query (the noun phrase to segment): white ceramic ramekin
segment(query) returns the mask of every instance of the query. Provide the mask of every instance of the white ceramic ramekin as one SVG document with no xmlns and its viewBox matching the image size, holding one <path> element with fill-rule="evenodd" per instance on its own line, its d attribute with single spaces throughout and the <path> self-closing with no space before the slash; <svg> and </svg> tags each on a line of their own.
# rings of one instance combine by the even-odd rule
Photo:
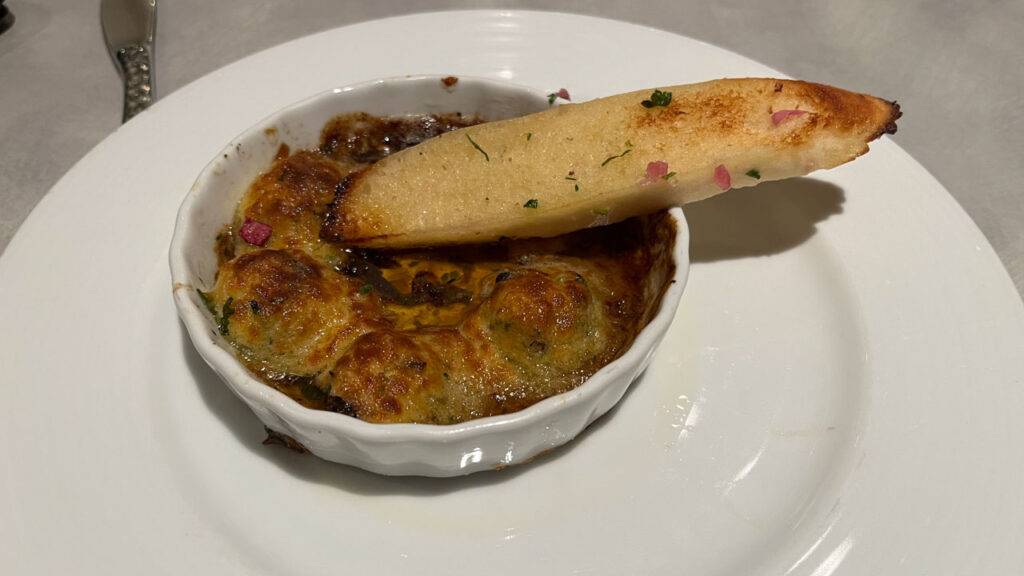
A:
<svg viewBox="0 0 1024 576">
<path fill-rule="evenodd" d="M 202 171 L 180 208 L 169 255 L 176 307 L 197 351 L 268 428 L 295 439 L 318 457 L 387 475 L 454 476 L 519 464 L 567 442 L 614 405 L 648 363 L 673 318 L 688 274 L 688 229 L 680 209 L 671 210 L 678 230 L 674 246 L 675 273 L 655 316 L 621 357 L 605 366 L 578 388 L 545 400 L 519 412 L 444 426 L 415 424 L 372 424 L 342 414 L 306 408 L 256 378 L 236 357 L 230 344 L 218 333 L 216 323 L 200 301 L 195 289 L 211 290 L 217 267 L 214 239 L 232 217 L 237 203 L 253 179 L 269 166 L 281 143 L 286 143 L 294 150 L 317 147 L 323 125 L 339 114 L 361 111 L 379 115 L 395 115 L 455 112 L 497 120 L 543 110 L 551 105 L 543 92 L 500 81 L 462 77 L 454 86 L 446 86 L 439 76 L 416 76 L 380 80 L 329 91 L 288 107 L 256 124 L 231 142 Z"/>
</svg>

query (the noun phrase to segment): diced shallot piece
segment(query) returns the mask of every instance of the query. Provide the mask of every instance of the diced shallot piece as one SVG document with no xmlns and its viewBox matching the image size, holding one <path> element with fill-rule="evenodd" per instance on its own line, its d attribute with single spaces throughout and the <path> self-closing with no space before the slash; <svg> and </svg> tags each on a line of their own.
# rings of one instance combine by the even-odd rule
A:
<svg viewBox="0 0 1024 576">
<path fill-rule="evenodd" d="M 780 110 L 773 113 L 771 117 L 773 124 L 777 126 L 782 122 L 789 118 L 806 114 L 806 110 Z"/>
<path fill-rule="evenodd" d="M 668 175 L 668 163 L 663 161 L 656 161 L 648 163 L 644 177 L 638 180 L 638 184 L 647 185 L 654 183 Z"/>
<path fill-rule="evenodd" d="M 727 168 L 722 163 L 715 168 L 714 181 L 717 186 L 723 190 L 728 190 L 731 186 L 731 176 Z"/>
<path fill-rule="evenodd" d="M 252 219 L 247 217 L 239 230 L 239 236 L 249 244 L 261 247 L 265 245 L 272 232 L 272 226 Z"/>
</svg>

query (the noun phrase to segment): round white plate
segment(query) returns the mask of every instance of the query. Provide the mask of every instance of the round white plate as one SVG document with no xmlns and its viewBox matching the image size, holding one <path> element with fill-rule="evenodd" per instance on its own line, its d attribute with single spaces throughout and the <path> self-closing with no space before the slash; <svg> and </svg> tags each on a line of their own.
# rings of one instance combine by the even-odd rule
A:
<svg viewBox="0 0 1024 576">
<path fill-rule="evenodd" d="M 280 107 L 332 87 L 401 74 L 436 73 L 500 77 L 553 91 L 565 86 L 576 101 L 634 89 L 731 76 L 778 74 L 750 60 L 679 36 L 618 22 L 549 13 L 485 11 L 419 15 L 364 23 L 311 36 L 247 58 L 174 93 L 113 134 L 75 166 L 39 205 L 0 259 L 0 432 L 5 448 L 0 481 L 0 568 L 9 574 L 567 574 L 1006 574 L 1024 565 L 1024 502 L 1017 496 L 1024 483 L 1024 307 L 990 246 L 941 185 L 886 138 L 855 163 L 805 179 L 734 192 L 688 208 L 695 265 L 675 322 L 649 369 L 616 408 L 570 445 L 522 467 L 456 479 L 385 478 L 261 444 L 263 428 L 196 355 L 174 313 L 166 256 L 177 206 L 202 167 L 229 139 Z"/>
</svg>

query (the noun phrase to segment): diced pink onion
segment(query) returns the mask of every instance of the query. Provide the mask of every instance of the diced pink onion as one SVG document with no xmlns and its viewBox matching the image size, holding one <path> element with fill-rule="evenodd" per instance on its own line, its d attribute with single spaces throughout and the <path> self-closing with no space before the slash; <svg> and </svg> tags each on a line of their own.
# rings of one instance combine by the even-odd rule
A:
<svg viewBox="0 0 1024 576">
<path fill-rule="evenodd" d="M 557 97 L 563 99 L 567 101 L 571 101 L 570 95 L 566 88 L 561 88 L 556 94 Z"/>
<path fill-rule="evenodd" d="M 715 169 L 714 180 L 715 184 L 723 190 L 728 190 L 731 186 L 731 175 L 724 165 L 720 164 Z"/>
<path fill-rule="evenodd" d="M 668 173 L 668 163 L 663 161 L 656 161 L 648 163 L 644 177 L 641 178 L 636 182 L 641 185 L 647 185 L 652 184 L 665 177 Z"/>
<path fill-rule="evenodd" d="M 267 224 L 253 220 L 247 217 L 239 230 L 240 237 L 249 244 L 261 247 L 265 245 L 272 232 L 272 227 Z"/>
<path fill-rule="evenodd" d="M 652 180 L 668 175 L 668 163 L 663 161 L 656 161 L 648 163 L 646 170 L 646 176 Z"/>
<path fill-rule="evenodd" d="M 804 110 L 797 110 L 780 110 L 773 113 L 771 117 L 773 124 L 777 126 L 782 122 L 791 117 L 799 116 L 804 114 L 807 112 Z"/>
</svg>

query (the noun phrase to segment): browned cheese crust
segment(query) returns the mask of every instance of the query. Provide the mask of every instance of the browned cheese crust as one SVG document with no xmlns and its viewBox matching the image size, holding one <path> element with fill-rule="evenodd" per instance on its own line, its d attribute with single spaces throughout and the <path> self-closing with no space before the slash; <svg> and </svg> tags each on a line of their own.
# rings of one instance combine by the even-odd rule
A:
<svg viewBox="0 0 1024 576">
<path fill-rule="evenodd" d="M 567 104 L 525 117 L 471 127 L 446 134 L 391 156 L 347 180 L 338 189 L 322 234 L 331 241 L 363 246 L 400 247 L 489 241 L 502 237 L 552 236 L 703 199 L 729 189 L 795 176 L 843 164 L 866 152 L 870 141 L 895 130 L 900 108 L 892 102 L 823 85 L 799 81 L 748 78 L 660 88 L 661 95 L 672 94 L 666 106 L 650 89 L 576 104 Z M 669 175 L 648 178 L 648 166 L 653 162 L 667 162 Z M 800 112 L 780 118 L 775 113 L 790 110 Z"/>
<path fill-rule="evenodd" d="M 234 222 L 217 242 L 221 261 L 215 287 L 204 295 L 222 333 L 236 349 L 241 360 L 261 379 L 308 407 L 338 412 L 371 422 L 447 424 L 516 411 L 579 385 L 600 368 L 623 353 L 656 310 L 672 274 L 673 223 L 664 213 L 551 239 L 506 241 L 491 244 L 401 251 L 349 250 L 322 240 L 319 230 L 338 183 L 376 158 L 429 136 L 439 122 L 401 122 L 351 114 L 327 126 L 319 151 L 281 152 L 265 173 L 258 177 L 240 202 Z M 262 248 L 243 241 L 238 228 L 247 219 L 270 225 L 273 231 Z M 440 122 L 441 130 L 457 129 L 456 122 Z"/>
<path fill-rule="evenodd" d="M 361 281 L 334 272 L 306 253 L 296 250 L 261 249 L 248 252 L 223 264 L 220 268 L 216 288 L 208 295 L 222 321 L 222 329 L 240 351 L 244 359 L 272 377 L 288 374 L 314 374 L 328 368 L 342 351 L 359 335 L 380 325 L 381 308 L 376 300 L 360 297 Z"/>
</svg>

